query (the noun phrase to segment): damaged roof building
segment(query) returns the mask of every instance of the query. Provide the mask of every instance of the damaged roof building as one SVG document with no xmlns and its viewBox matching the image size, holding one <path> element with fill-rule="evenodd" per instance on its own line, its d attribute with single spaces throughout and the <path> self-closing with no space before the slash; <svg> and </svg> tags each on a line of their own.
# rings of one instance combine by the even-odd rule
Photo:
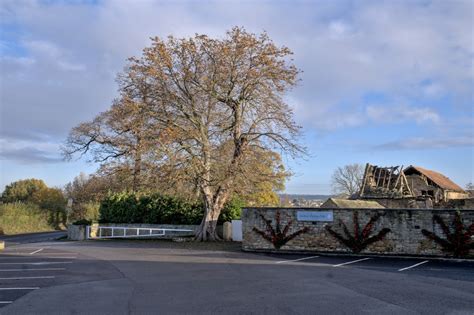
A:
<svg viewBox="0 0 474 315">
<path fill-rule="evenodd" d="M 472 200 L 468 200 L 469 194 L 443 174 L 416 166 L 410 166 L 404 169 L 403 166 L 382 167 L 374 165 L 367 164 L 365 170 L 359 194 L 358 199 L 374 199 L 382 205 L 388 208 L 427 208 L 446 207 L 450 208 L 465 205 L 467 199 L 469 204 Z"/>
</svg>

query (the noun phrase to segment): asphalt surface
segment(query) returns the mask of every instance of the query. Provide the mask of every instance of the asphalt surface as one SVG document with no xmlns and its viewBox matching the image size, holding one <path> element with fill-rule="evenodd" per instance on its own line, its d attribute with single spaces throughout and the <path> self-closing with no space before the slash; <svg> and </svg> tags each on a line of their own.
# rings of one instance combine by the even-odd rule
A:
<svg viewBox="0 0 474 315">
<path fill-rule="evenodd" d="M 67 235 L 67 231 L 52 231 L 54 232 L 49 232 L 29 233 L 25 234 L 7 235 L 0 235 L 0 240 L 5 241 L 6 245 L 9 246 L 20 244 L 26 244 L 30 243 L 43 242 L 58 239 L 63 237 Z"/>
<path fill-rule="evenodd" d="M 278 255 L 246 253 L 235 250 L 235 246 L 228 250 L 207 248 L 166 242 L 114 241 L 89 241 L 85 242 L 51 242 L 19 245 L 10 247 L 0 255 L 0 301 L 4 302 L 0 314 L 235 314 L 474 314 L 474 261 L 462 261 L 409 258 L 404 259 L 371 257 L 306 255 Z"/>
</svg>

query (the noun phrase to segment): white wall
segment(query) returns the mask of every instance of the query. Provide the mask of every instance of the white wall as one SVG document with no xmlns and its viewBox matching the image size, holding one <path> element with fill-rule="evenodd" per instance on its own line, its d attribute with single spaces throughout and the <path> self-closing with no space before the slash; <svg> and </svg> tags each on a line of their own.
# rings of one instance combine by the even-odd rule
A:
<svg viewBox="0 0 474 315">
<path fill-rule="evenodd" d="M 242 241 L 242 221 L 240 220 L 232 220 L 232 240 L 235 241 Z"/>
</svg>

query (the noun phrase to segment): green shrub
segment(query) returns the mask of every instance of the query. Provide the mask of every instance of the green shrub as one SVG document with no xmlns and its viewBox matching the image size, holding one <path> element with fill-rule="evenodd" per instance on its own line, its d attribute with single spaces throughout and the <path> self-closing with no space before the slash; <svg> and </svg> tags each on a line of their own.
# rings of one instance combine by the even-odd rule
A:
<svg viewBox="0 0 474 315">
<path fill-rule="evenodd" d="M 156 224 L 186 224 L 195 225 L 200 224 L 204 213 L 202 203 L 191 203 L 179 198 L 157 194 L 150 194 L 124 192 L 111 194 L 101 202 L 99 210 L 99 222 L 104 223 L 127 223 L 131 224 L 135 223 Z M 241 208 L 245 205 L 241 198 L 233 197 L 225 206 L 219 218 L 219 223 L 239 219 L 241 215 Z"/>
<path fill-rule="evenodd" d="M 158 194 L 140 194 L 124 192 L 110 195 L 102 201 L 99 211 L 99 221 L 106 223 L 137 223 L 160 224 L 199 224 L 203 215 L 203 207 L 197 203 L 190 203 L 175 197 L 165 196 Z"/>
<path fill-rule="evenodd" d="M 79 219 L 81 220 L 78 220 L 72 223 L 74 225 L 91 225 L 92 222 L 89 220 L 83 219 Z"/>
<path fill-rule="evenodd" d="M 59 225 L 56 219 L 57 219 L 55 213 L 41 209 L 38 205 L 29 203 L 14 202 L 16 203 L 10 203 L 0 204 L 0 228 L 2 228 L 5 234 L 13 234 L 35 232 L 52 231 Z"/>
<path fill-rule="evenodd" d="M 6 203 L 5 209 L 18 209 L 18 216 L 23 216 L 22 218 L 26 220 L 23 215 L 29 216 L 29 214 L 21 212 L 25 209 L 32 209 L 31 217 L 38 216 L 47 217 L 47 221 L 50 226 L 49 230 L 54 229 L 59 229 L 64 227 L 66 222 L 66 210 L 65 212 L 66 201 L 61 190 L 56 188 L 49 188 L 42 180 L 34 179 L 26 179 L 17 181 L 7 185 L 1 196 L 1 201 Z M 23 223 L 12 221 L 12 227 L 8 227 L 9 230 L 17 230 L 22 231 L 25 229 L 28 231 L 35 231 L 34 224 L 30 227 L 22 226 Z M 45 230 L 39 226 L 38 231 Z"/>
<path fill-rule="evenodd" d="M 99 215 L 100 203 L 96 202 L 88 202 L 82 205 L 84 210 L 84 219 L 89 220 L 93 222 L 98 222 L 99 218 Z"/>
<path fill-rule="evenodd" d="M 116 223 L 146 223 L 144 222 L 139 222 L 141 218 L 138 208 L 138 198 L 135 194 L 129 193 L 118 193 L 109 195 L 101 204 L 99 212 L 99 222 Z"/>
<path fill-rule="evenodd" d="M 10 203 L 19 201 L 20 202 L 24 202 L 31 201 L 33 194 L 41 190 L 44 190 L 48 188 L 45 183 L 41 180 L 32 178 L 32 179 L 19 180 L 12 183 L 6 186 L 3 192 L 1 197 L 2 201 L 6 203 Z"/>
<path fill-rule="evenodd" d="M 49 188 L 42 180 L 36 179 L 27 179 L 25 180 L 20 180 L 7 185 L 2 194 L 1 199 L 3 202 L 10 203 L 18 202 L 31 203 L 38 205 L 42 209 L 54 212 L 65 212 L 66 201 L 61 190 L 57 188 Z"/>
<path fill-rule="evenodd" d="M 99 218 L 99 215 L 100 203 L 90 201 L 92 202 L 77 203 L 73 203 L 71 211 L 69 215 L 69 222 L 85 219 L 85 220 L 89 220 L 93 222 L 98 222 Z"/>
<path fill-rule="evenodd" d="M 50 211 L 54 211 L 63 212 L 65 211 L 66 201 L 63 194 L 61 190 L 56 188 L 44 188 L 34 192 L 29 200 L 29 202 L 39 205 L 43 209 Z"/>
<path fill-rule="evenodd" d="M 240 197 L 234 196 L 231 200 L 227 202 L 222 211 L 219 218 L 219 223 L 228 222 L 232 221 L 233 220 L 237 220 L 241 218 L 241 213 L 242 209 L 245 205 L 245 203 Z"/>
</svg>

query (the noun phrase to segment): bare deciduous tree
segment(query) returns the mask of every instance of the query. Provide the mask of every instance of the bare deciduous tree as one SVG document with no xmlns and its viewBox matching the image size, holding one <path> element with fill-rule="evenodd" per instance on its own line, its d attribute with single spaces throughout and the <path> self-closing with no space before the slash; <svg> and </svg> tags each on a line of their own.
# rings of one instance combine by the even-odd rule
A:
<svg viewBox="0 0 474 315">
<path fill-rule="evenodd" d="M 152 152 L 153 166 L 173 184 L 182 183 L 195 187 L 197 193 L 203 201 L 205 213 L 196 237 L 199 240 L 217 240 L 216 228 L 218 217 L 226 201 L 245 186 L 271 179 L 275 172 L 258 172 L 258 159 L 264 164 L 263 154 L 268 159 L 275 149 L 295 157 L 305 152 L 298 142 L 300 128 L 293 120 L 293 112 L 282 98 L 286 92 L 297 84 L 298 71 L 289 57 L 293 54 L 288 48 L 276 46 L 266 33 L 257 36 L 237 27 L 229 31 L 223 39 L 213 39 L 201 34 L 187 40 L 170 37 L 166 40 L 153 37 L 151 47 L 145 48 L 141 57 L 129 59 L 129 64 L 121 78 L 121 100 L 135 104 L 145 111 L 136 116 L 131 115 L 131 124 L 115 129 L 115 124 L 107 123 L 107 133 L 96 124 L 76 127 L 85 130 L 73 130 L 68 140 L 70 149 L 65 153 L 88 152 L 90 140 L 99 145 L 100 150 L 94 152 L 97 161 L 125 156 L 137 166 L 137 155 L 142 156 L 137 136 L 145 140 L 146 152 Z"/>
<path fill-rule="evenodd" d="M 176 39 L 170 36 L 166 42 L 158 38 L 152 39 L 152 46 L 145 49 L 142 59 L 131 59 L 131 68 L 144 73 L 150 78 L 153 91 L 155 117 L 160 125 L 168 127 L 175 138 L 168 148 L 172 148 L 171 155 L 178 158 L 179 163 L 195 178 L 205 205 L 205 214 L 197 234 L 197 240 L 214 240 L 218 238 L 216 232 L 217 219 L 224 205 L 235 189 L 236 180 L 242 172 L 247 157 L 258 150 L 266 151 L 277 148 L 291 154 L 302 153 L 302 149 L 296 142 L 299 132 L 299 128 L 292 119 L 292 112 L 283 99 L 283 94 L 296 84 L 298 71 L 289 61 L 290 50 L 285 47 L 277 47 L 265 33 L 257 37 L 240 28 L 233 28 L 223 40 L 212 39 L 201 34 L 189 39 Z"/>
<path fill-rule="evenodd" d="M 466 184 L 465 190 L 468 192 L 470 197 L 474 197 L 474 184 L 472 182 L 468 182 L 470 183 Z"/>
<path fill-rule="evenodd" d="M 363 180 L 364 166 L 360 164 L 355 163 L 355 164 L 346 165 L 342 167 L 338 167 L 334 172 L 332 176 L 332 186 L 333 192 L 337 194 L 341 194 L 351 196 L 359 192 L 360 186 Z"/>
<path fill-rule="evenodd" d="M 106 175 L 131 174 L 131 187 L 134 191 L 140 189 L 142 182 L 142 169 L 147 163 L 147 159 L 152 160 L 156 158 L 152 153 L 157 151 L 150 150 L 151 142 L 155 143 L 159 137 L 159 130 L 150 128 L 149 106 L 147 99 L 149 92 L 149 87 L 136 72 L 129 70 L 119 77 L 118 81 L 121 88 L 121 97 L 114 101 L 110 109 L 100 114 L 93 121 L 83 123 L 72 129 L 62 149 L 64 155 L 68 160 L 76 153 L 83 155 L 90 152 L 91 162 L 101 163 L 101 173 Z"/>
</svg>

